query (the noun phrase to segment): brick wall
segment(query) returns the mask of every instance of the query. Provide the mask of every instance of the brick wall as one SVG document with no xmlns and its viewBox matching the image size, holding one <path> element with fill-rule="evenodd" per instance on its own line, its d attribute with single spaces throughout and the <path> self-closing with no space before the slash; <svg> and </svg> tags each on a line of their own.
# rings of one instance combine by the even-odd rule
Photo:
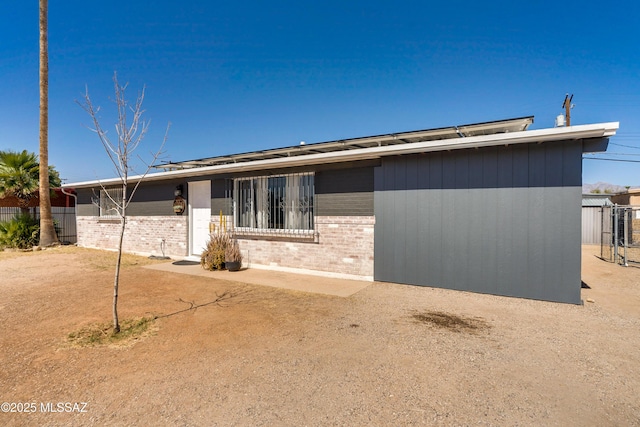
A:
<svg viewBox="0 0 640 427">
<path fill-rule="evenodd" d="M 188 216 L 151 216 L 147 217 L 137 216 L 128 218 L 123 245 L 123 251 L 148 255 L 162 255 L 161 241 L 165 240 L 165 252 L 166 256 L 183 257 L 187 255 L 188 247 Z M 98 217 L 84 216 L 78 216 L 77 221 L 78 246 L 105 249 L 117 249 L 120 227 L 119 220 L 106 220 Z"/>
<path fill-rule="evenodd" d="M 369 280 L 373 280 L 374 246 L 374 231 L 375 217 L 371 216 L 356 217 L 352 216 L 324 216 L 316 218 L 318 235 L 317 243 L 277 241 L 239 238 L 240 248 L 247 257 L 243 262 L 250 266 L 256 264 L 266 267 L 321 271 L 341 275 L 357 276 Z"/>
<path fill-rule="evenodd" d="M 244 264 L 249 266 L 325 272 L 337 275 L 354 276 L 373 281 L 374 245 L 375 216 L 322 216 L 316 218 L 318 237 L 315 242 L 239 238 L 240 247 L 245 255 Z M 160 246 L 163 238 L 166 242 L 165 255 L 175 257 L 184 257 L 188 255 L 188 216 L 164 216 L 144 217 L 129 217 L 125 234 L 124 251 L 142 254 L 162 255 Z M 78 216 L 78 246 L 107 249 L 117 249 L 120 224 L 117 219 L 113 221 L 87 216 Z M 211 217 L 212 223 L 219 227 L 219 216 L 215 215 Z"/>
</svg>

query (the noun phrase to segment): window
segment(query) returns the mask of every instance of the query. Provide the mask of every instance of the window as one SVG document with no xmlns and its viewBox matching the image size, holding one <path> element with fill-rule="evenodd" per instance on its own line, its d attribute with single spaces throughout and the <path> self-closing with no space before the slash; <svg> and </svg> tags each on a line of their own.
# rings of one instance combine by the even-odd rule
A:
<svg viewBox="0 0 640 427">
<path fill-rule="evenodd" d="M 100 217 L 119 217 L 119 213 L 121 208 L 122 202 L 123 197 L 122 188 L 110 188 L 100 190 L 100 199 L 99 203 L 100 213 Z"/>
<path fill-rule="evenodd" d="M 313 235 L 314 225 L 314 174 L 307 173 L 276 176 L 244 178 L 234 180 L 234 213 L 236 233 L 253 234 Z"/>
</svg>

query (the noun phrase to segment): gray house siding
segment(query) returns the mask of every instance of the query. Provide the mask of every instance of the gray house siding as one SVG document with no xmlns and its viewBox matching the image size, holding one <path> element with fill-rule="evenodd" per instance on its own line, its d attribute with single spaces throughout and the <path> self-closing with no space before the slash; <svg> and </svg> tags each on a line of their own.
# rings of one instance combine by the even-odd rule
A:
<svg viewBox="0 0 640 427">
<path fill-rule="evenodd" d="M 183 194 L 186 195 L 188 187 L 184 181 L 176 181 L 174 182 L 150 183 L 142 184 L 138 189 L 134 195 L 131 202 L 128 207 L 127 214 L 131 216 L 159 216 L 174 215 L 173 211 L 174 191 L 178 185 L 183 185 Z"/>
<path fill-rule="evenodd" d="M 223 215 L 233 215 L 232 206 L 232 202 L 227 198 L 227 194 L 231 194 L 231 188 L 232 186 L 228 180 L 211 177 L 212 181 L 211 199 L 211 208 L 212 216 L 216 216 L 222 211 Z"/>
<path fill-rule="evenodd" d="M 374 168 L 369 161 L 361 164 L 341 165 L 332 169 L 325 167 L 285 169 L 271 172 L 275 174 L 297 173 L 315 171 L 316 216 L 372 216 L 374 211 L 373 190 L 373 180 Z M 183 188 L 183 196 L 188 199 L 188 185 L 186 180 L 155 183 L 142 183 L 137 190 L 128 208 L 127 215 L 132 216 L 160 216 L 173 214 L 172 206 L 174 198 L 174 189 L 181 184 Z M 220 211 L 227 215 L 232 214 L 232 204 L 228 198 L 232 193 L 232 179 L 236 177 L 256 176 L 261 174 L 260 170 L 256 172 L 225 176 L 202 176 L 188 181 L 211 180 L 211 205 L 212 215 L 218 215 Z M 99 216 L 99 208 L 92 202 L 92 198 L 99 197 L 100 189 L 78 189 L 78 216 Z"/>
<path fill-rule="evenodd" d="M 76 190 L 77 200 L 77 211 L 76 209 L 77 216 L 99 216 L 99 208 L 92 203 L 92 197 L 96 197 L 95 196 L 91 188 L 84 188 Z"/>
<path fill-rule="evenodd" d="M 373 185 L 374 165 L 380 162 L 364 162 L 315 167 L 285 169 L 270 171 L 270 175 L 311 172 L 315 172 L 315 216 L 372 216 L 374 212 L 374 189 Z M 256 171 L 222 177 L 206 177 L 202 179 L 212 179 L 212 215 L 216 215 L 222 210 L 223 214 L 232 215 L 232 204 L 229 199 L 233 192 L 233 178 L 257 176 L 261 175 L 261 171 Z"/>
<path fill-rule="evenodd" d="M 187 188 L 186 181 L 181 180 L 177 181 L 168 181 L 148 183 L 142 183 L 136 191 L 132 200 L 127 209 L 127 216 L 159 216 L 174 215 L 172 207 L 174 199 L 174 191 L 178 185 L 183 185 L 183 194 L 186 198 Z M 78 216 L 99 216 L 99 207 L 93 203 L 93 199 L 99 199 L 101 187 L 94 188 L 85 188 L 77 190 L 78 202 Z M 129 186 L 129 191 L 133 190 L 134 186 Z M 117 186 L 110 186 L 107 188 L 112 188 Z"/>
<path fill-rule="evenodd" d="M 581 162 L 582 142 L 568 142 L 487 148 L 388 158 L 375 171 L 375 209 L 374 276 L 376 280 L 571 303 L 580 303 L 580 238 Z"/>
<path fill-rule="evenodd" d="M 358 167 L 350 169 L 341 169 L 317 172 L 315 176 L 315 195 L 316 215 L 321 216 L 370 216 L 374 214 L 374 188 L 373 184 L 374 172 L 374 167 Z"/>
</svg>

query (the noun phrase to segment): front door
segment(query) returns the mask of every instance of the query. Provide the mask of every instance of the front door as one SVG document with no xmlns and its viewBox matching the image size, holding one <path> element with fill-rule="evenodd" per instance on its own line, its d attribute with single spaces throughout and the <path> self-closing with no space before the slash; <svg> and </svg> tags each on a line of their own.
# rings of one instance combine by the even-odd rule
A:
<svg viewBox="0 0 640 427">
<path fill-rule="evenodd" d="M 211 180 L 191 182 L 188 183 L 189 219 L 190 230 L 189 235 L 189 254 L 193 256 L 199 256 L 205 247 L 209 238 L 209 226 L 211 219 Z"/>
</svg>

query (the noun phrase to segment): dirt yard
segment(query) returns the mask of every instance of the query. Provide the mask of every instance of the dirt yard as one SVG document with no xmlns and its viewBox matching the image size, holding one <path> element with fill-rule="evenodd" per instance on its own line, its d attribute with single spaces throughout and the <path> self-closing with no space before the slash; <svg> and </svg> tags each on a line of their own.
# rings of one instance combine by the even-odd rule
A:
<svg viewBox="0 0 640 427">
<path fill-rule="evenodd" d="M 126 257 L 121 286 L 120 317 L 158 316 L 156 333 L 126 348 L 65 348 L 67 334 L 91 323 L 110 321 L 114 254 L 67 247 L 32 253 L 0 253 L 1 399 L 0 425 L 24 426 L 57 425 L 87 426 L 178 425 L 192 426 L 413 425 L 640 425 L 640 268 L 616 266 L 596 259 L 597 248 L 583 248 L 584 306 L 578 306 L 383 283 L 376 283 L 347 298 L 321 295 L 163 272 L 145 268 L 146 258 Z M 230 297 L 217 304 L 210 303 L 225 293 Z"/>
</svg>

